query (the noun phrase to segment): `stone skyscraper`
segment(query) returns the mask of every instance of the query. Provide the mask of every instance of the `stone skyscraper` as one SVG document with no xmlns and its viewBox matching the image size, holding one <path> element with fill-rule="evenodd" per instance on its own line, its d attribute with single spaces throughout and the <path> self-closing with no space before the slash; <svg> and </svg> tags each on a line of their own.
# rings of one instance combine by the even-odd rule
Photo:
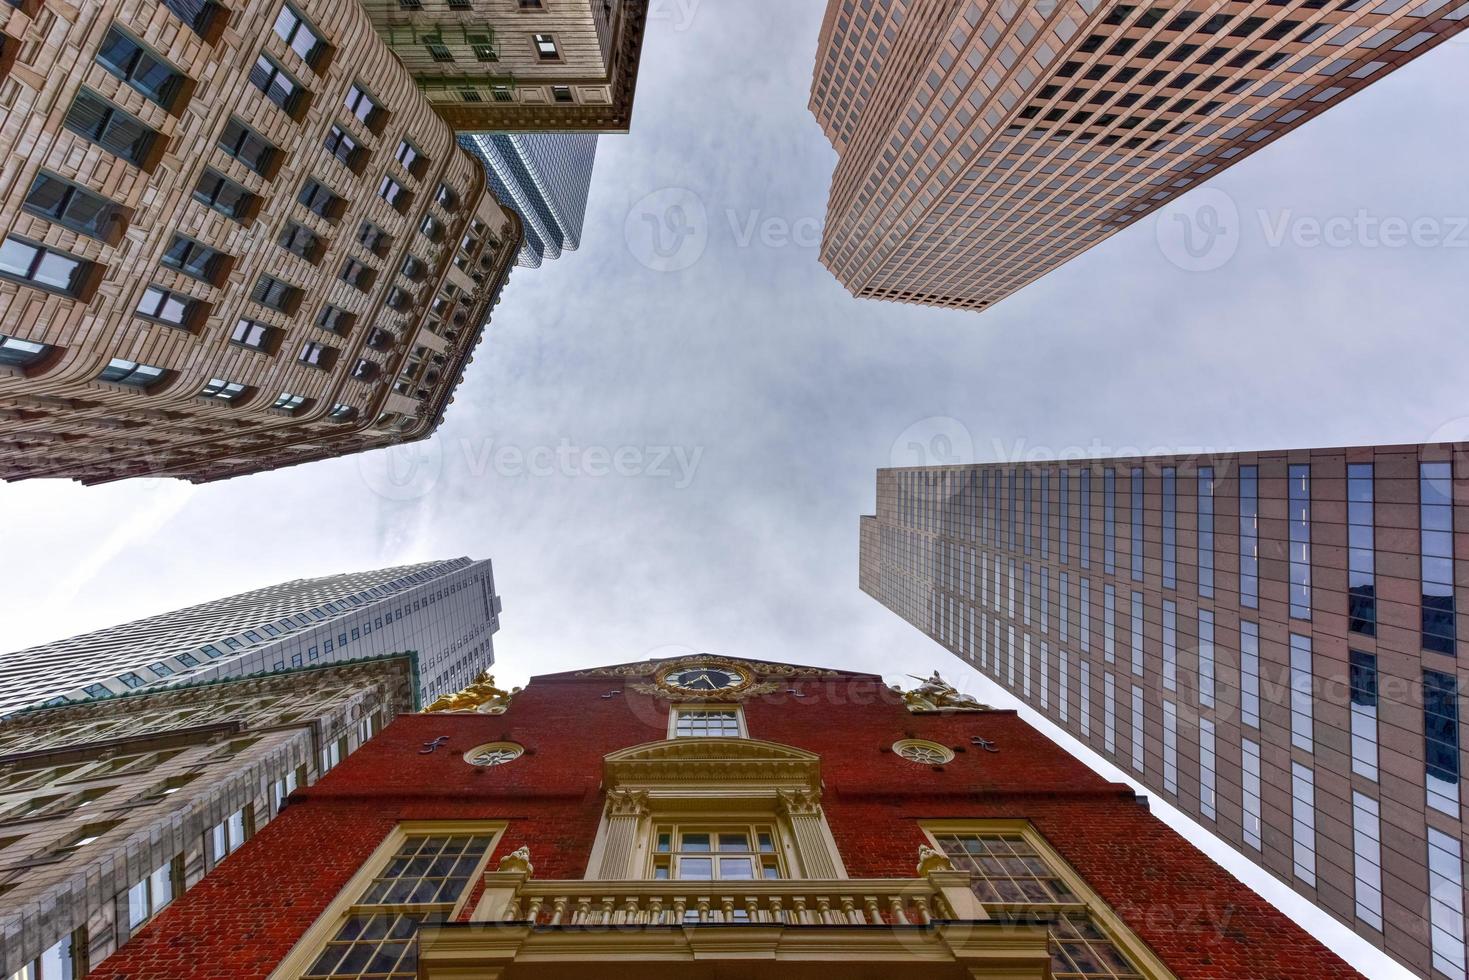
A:
<svg viewBox="0 0 1469 980">
<path fill-rule="evenodd" d="M 970 0 L 892 0 L 876 3 L 830 0 L 820 38 L 809 106 L 840 156 L 832 186 L 820 260 L 856 296 L 982 310 L 1430 49 L 1469 25 L 1469 9 L 1461 1 L 1236 0 L 1154 6 L 1094 0 L 1025 3 Z"/>
<path fill-rule="evenodd" d="M 1294 889 L 1423 976 L 1465 976 L 1462 677 L 1457 655 L 1469 652 L 1460 612 L 1468 612 L 1469 446 L 1439 444 L 1213 455 L 879 470 L 876 516 L 862 518 L 860 588 Z"/>
</svg>

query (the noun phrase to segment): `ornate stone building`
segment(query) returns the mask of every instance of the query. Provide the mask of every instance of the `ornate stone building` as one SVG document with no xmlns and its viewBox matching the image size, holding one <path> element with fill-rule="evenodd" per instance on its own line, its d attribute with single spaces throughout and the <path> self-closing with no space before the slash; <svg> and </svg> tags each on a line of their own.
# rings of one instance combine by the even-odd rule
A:
<svg viewBox="0 0 1469 980">
<path fill-rule="evenodd" d="M 223 861 L 280 814 L 289 795 L 340 763 L 397 714 L 415 708 L 416 654 L 399 655 L 118 697 L 77 706 L 35 709 L 0 722 L 0 975 L 25 980 L 67 980 L 84 976 L 162 910 L 194 888 Z"/>
<path fill-rule="evenodd" d="M 482 683 L 430 713 L 402 717 L 316 786 L 295 791 L 285 814 L 92 974 L 105 980 L 324 980 L 328 978 L 574 980 L 625 975 L 660 980 L 688 977 L 1026 980 L 1355 977 L 1351 968 L 1153 817 L 1143 799 L 1091 772 L 1009 712 L 986 709 L 934 677 L 905 697 L 874 676 L 709 655 L 537 677 L 519 693 Z M 256 928 L 260 908 L 270 908 L 269 928 Z"/>
<path fill-rule="evenodd" d="M 0 369 L 0 479 L 61 476 L 93 483 L 146 474 L 208 481 L 425 437 L 438 425 L 520 248 L 520 219 L 494 199 L 478 160 L 463 150 L 356 1 L 302 0 L 223 4 L 210 0 L 22 0 L 0 5 Z"/>
<path fill-rule="evenodd" d="M 529 132 L 563 130 L 586 132 L 625 132 L 629 130 L 649 0 L 361 0 L 376 28 L 436 110 L 458 131 Z"/>
<path fill-rule="evenodd" d="M 820 261 L 856 296 L 969 309 L 984 309 L 1279 138 L 1469 26 L 1469 7 L 1459 0 L 1326 3 L 1322 0 L 1236 0 L 1149 5 L 1093 0 L 1023 3 L 970 0 L 890 0 L 876 4 L 830 0 L 819 42 L 809 107 L 840 156 L 831 191 Z M 1200 239 L 1220 231 L 1201 214 Z"/>
</svg>

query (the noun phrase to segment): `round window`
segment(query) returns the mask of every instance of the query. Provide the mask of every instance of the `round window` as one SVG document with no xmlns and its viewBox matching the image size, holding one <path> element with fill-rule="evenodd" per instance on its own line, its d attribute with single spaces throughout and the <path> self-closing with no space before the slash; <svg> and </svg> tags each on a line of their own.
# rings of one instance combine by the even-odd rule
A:
<svg viewBox="0 0 1469 980">
<path fill-rule="evenodd" d="M 924 765 L 943 765 L 955 759 L 955 753 L 950 749 L 938 743 L 920 739 L 906 739 L 893 744 L 892 749 L 896 754 L 913 763 Z"/>
<path fill-rule="evenodd" d="M 512 762 L 521 757 L 524 753 L 523 747 L 515 743 L 507 742 L 497 742 L 479 746 L 465 753 L 464 759 L 472 765 L 487 767 L 503 765 Z"/>
</svg>

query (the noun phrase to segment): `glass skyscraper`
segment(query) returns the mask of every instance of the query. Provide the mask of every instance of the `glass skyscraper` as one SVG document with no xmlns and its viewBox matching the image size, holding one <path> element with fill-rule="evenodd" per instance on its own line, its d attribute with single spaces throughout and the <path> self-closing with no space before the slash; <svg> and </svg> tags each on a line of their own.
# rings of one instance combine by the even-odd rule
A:
<svg viewBox="0 0 1469 980">
<path fill-rule="evenodd" d="M 3 655 L 6 668 L 0 679 L 0 716 L 37 703 L 79 702 L 129 691 L 269 672 L 408 651 L 419 653 L 419 696 L 425 701 L 463 687 L 494 662 L 492 637 L 499 624 L 500 599 L 495 591 L 490 560 L 457 559 L 293 581 Z"/>
<path fill-rule="evenodd" d="M 598 141 L 596 133 L 555 132 L 510 134 L 473 133 L 460 135 L 460 144 L 483 161 L 496 196 L 522 218 L 525 232 L 518 265 L 534 269 L 547 260 L 579 247 Z"/>
</svg>

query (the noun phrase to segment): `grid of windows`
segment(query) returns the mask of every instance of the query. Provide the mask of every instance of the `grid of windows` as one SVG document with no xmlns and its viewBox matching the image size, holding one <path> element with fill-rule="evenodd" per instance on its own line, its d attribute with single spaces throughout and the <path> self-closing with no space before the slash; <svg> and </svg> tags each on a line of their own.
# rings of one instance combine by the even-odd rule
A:
<svg viewBox="0 0 1469 980">
<path fill-rule="evenodd" d="M 675 709 L 675 722 L 674 733 L 675 737 L 740 737 L 741 733 L 739 713 L 739 708 L 680 708 Z"/>
<path fill-rule="evenodd" d="M 694 827 L 679 825 L 660 825 L 656 831 L 651 877 L 658 880 L 732 880 L 779 879 L 783 877 L 773 830 L 769 825 L 745 825 L 712 827 Z"/>
</svg>

